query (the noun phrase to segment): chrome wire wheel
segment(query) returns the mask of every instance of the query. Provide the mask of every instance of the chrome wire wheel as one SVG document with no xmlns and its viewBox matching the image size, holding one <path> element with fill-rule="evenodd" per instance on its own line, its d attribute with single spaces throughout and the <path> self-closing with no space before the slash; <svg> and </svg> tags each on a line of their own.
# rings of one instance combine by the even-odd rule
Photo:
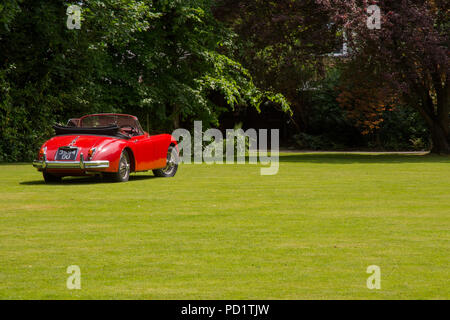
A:
<svg viewBox="0 0 450 320">
<path fill-rule="evenodd" d="M 119 174 L 121 178 L 122 181 L 127 181 L 129 177 L 130 173 L 130 165 L 129 161 L 128 154 L 127 152 L 124 152 L 119 164 Z"/>
<path fill-rule="evenodd" d="M 173 149 L 169 149 L 167 156 L 167 164 L 163 171 L 166 175 L 171 175 L 174 170 L 178 163 L 177 164 L 177 159 L 176 150 L 172 148 Z"/>
<path fill-rule="evenodd" d="M 129 180 L 130 174 L 130 162 L 128 153 L 125 149 L 122 153 L 120 158 L 117 172 L 113 173 L 105 173 L 104 175 L 107 177 L 112 178 L 113 181 L 120 182 L 126 182 Z"/>
</svg>

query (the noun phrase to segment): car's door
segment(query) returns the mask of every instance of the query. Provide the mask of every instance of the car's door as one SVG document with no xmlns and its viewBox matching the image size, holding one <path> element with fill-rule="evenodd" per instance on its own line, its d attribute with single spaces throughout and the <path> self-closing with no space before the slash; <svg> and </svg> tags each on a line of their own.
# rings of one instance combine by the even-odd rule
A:
<svg viewBox="0 0 450 320">
<path fill-rule="evenodd" d="M 136 136 L 131 138 L 131 148 L 133 151 L 136 163 L 136 171 L 143 171 L 150 170 L 155 159 L 154 148 L 152 147 L 153 143 L 152 138 L 147 134 Z"/>
<path fill-rule="evenodd" d="M 158 136 L 150 136 L 147 132 L 143 135 L 131 138 L 131 147 L 133 151 L 135 157 L 136 163 L 136 171 L 145 171 L 164 167 L 166 158 L 162 158 L 160 150 L 162 147 L 162 143 L 161 139 L 158 139 Z"/>
</svg>

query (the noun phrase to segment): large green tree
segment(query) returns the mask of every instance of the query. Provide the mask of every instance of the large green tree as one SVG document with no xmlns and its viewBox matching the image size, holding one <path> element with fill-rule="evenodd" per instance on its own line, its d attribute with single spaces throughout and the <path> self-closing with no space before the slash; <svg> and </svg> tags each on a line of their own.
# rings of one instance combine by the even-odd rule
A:
<svg viewBox="0 0 450 320">
<path fill-rule="evenodd" d="M 258 107 L 265 97 L 289 108 L 282 96 L 259 90 L 255 87 L 249 72 L 238 63 L 224 54 L 220 49 L 233 45 L 232 33 L 214 19 L 210 10 L 211 4 L 209 0 L 144 0 L 88 0 L 71 3 L 67 1 L 25 0 L 7 2 L 12 11 L 0 10 L 0 22 L 4 23 L 0 31 L 0 124 L 0 160 L 30 160 L 40 142 L 51 134 L 51 124 L 83 113 L 117 111 L 150 115 L 150 122 L 159 129 L 169 130 L 179 125 L 181 120 L 200 119 L 211 124 L 217 124 L 218 115 L 225 109 L 241 103 Z M 72 4 L 78 4 L 82 9 L 81 29 L 67 29 L 67 7 Z M 218 94 L 223 98 L 224 104 L 214 103 L 212 97 Z"/>
</svg>

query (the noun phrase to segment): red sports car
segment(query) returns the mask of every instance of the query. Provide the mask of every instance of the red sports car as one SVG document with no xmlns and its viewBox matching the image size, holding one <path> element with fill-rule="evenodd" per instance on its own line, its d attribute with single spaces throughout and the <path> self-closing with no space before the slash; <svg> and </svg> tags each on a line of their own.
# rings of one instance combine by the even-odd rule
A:
<svg viewBox="0 0 450 320">
<path fill-rule="evenodd" d="M 111 178 L 115 181 L 122 182 L 128 181 L 131 172 L 136 172 L 153 170 L 155 175 L 161 177 L 172 177 L 176 174 L 178 167 L 178 149 L 176 140 L 170 134 L 150 135 L 143 130 L 135 116 L 119 114 L 95 114 L 84 116 L 78 119 L 71 119 L 66 126 L 54 125 L 56 136 L 43 144 L 39 152 L 38 159 L 33 162 L 33 166 L 42 171 L 45 182 L 59 182 L 63 176 L 78 176 L 100 174 Z"/>
</svg>

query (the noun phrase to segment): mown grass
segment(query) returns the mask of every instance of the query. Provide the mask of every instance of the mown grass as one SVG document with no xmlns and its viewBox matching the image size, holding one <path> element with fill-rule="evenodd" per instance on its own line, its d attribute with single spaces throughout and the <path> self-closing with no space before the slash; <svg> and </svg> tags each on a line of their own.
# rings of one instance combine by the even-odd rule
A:
<svg viewBox="0 0 450 320">
<path fill-rule="evenodd" d="M 450 158 L 433 156 L 314 154 L 282 155 L 279 174 L 275 176 L 260 176 L 260 165 L 183 165 L 174 179 L 155 178 L 149 173 L 137 174 L 129 183 L 113 184 L 89 178 L 64 180 L 61 185 L 44 185 L 40 174 L 28 164 L 0 165 L 0 299 L 317 299 L 450 299 L 449 267 L 450 213 Z M 66 268 L 70 265 L 80 265 L 82 277 L 82 290 L 66 289 Z M 382 290 L 369 290 L 366 286 L 366 267 L 377 264 L 381 268 Z"/>
</svg>

